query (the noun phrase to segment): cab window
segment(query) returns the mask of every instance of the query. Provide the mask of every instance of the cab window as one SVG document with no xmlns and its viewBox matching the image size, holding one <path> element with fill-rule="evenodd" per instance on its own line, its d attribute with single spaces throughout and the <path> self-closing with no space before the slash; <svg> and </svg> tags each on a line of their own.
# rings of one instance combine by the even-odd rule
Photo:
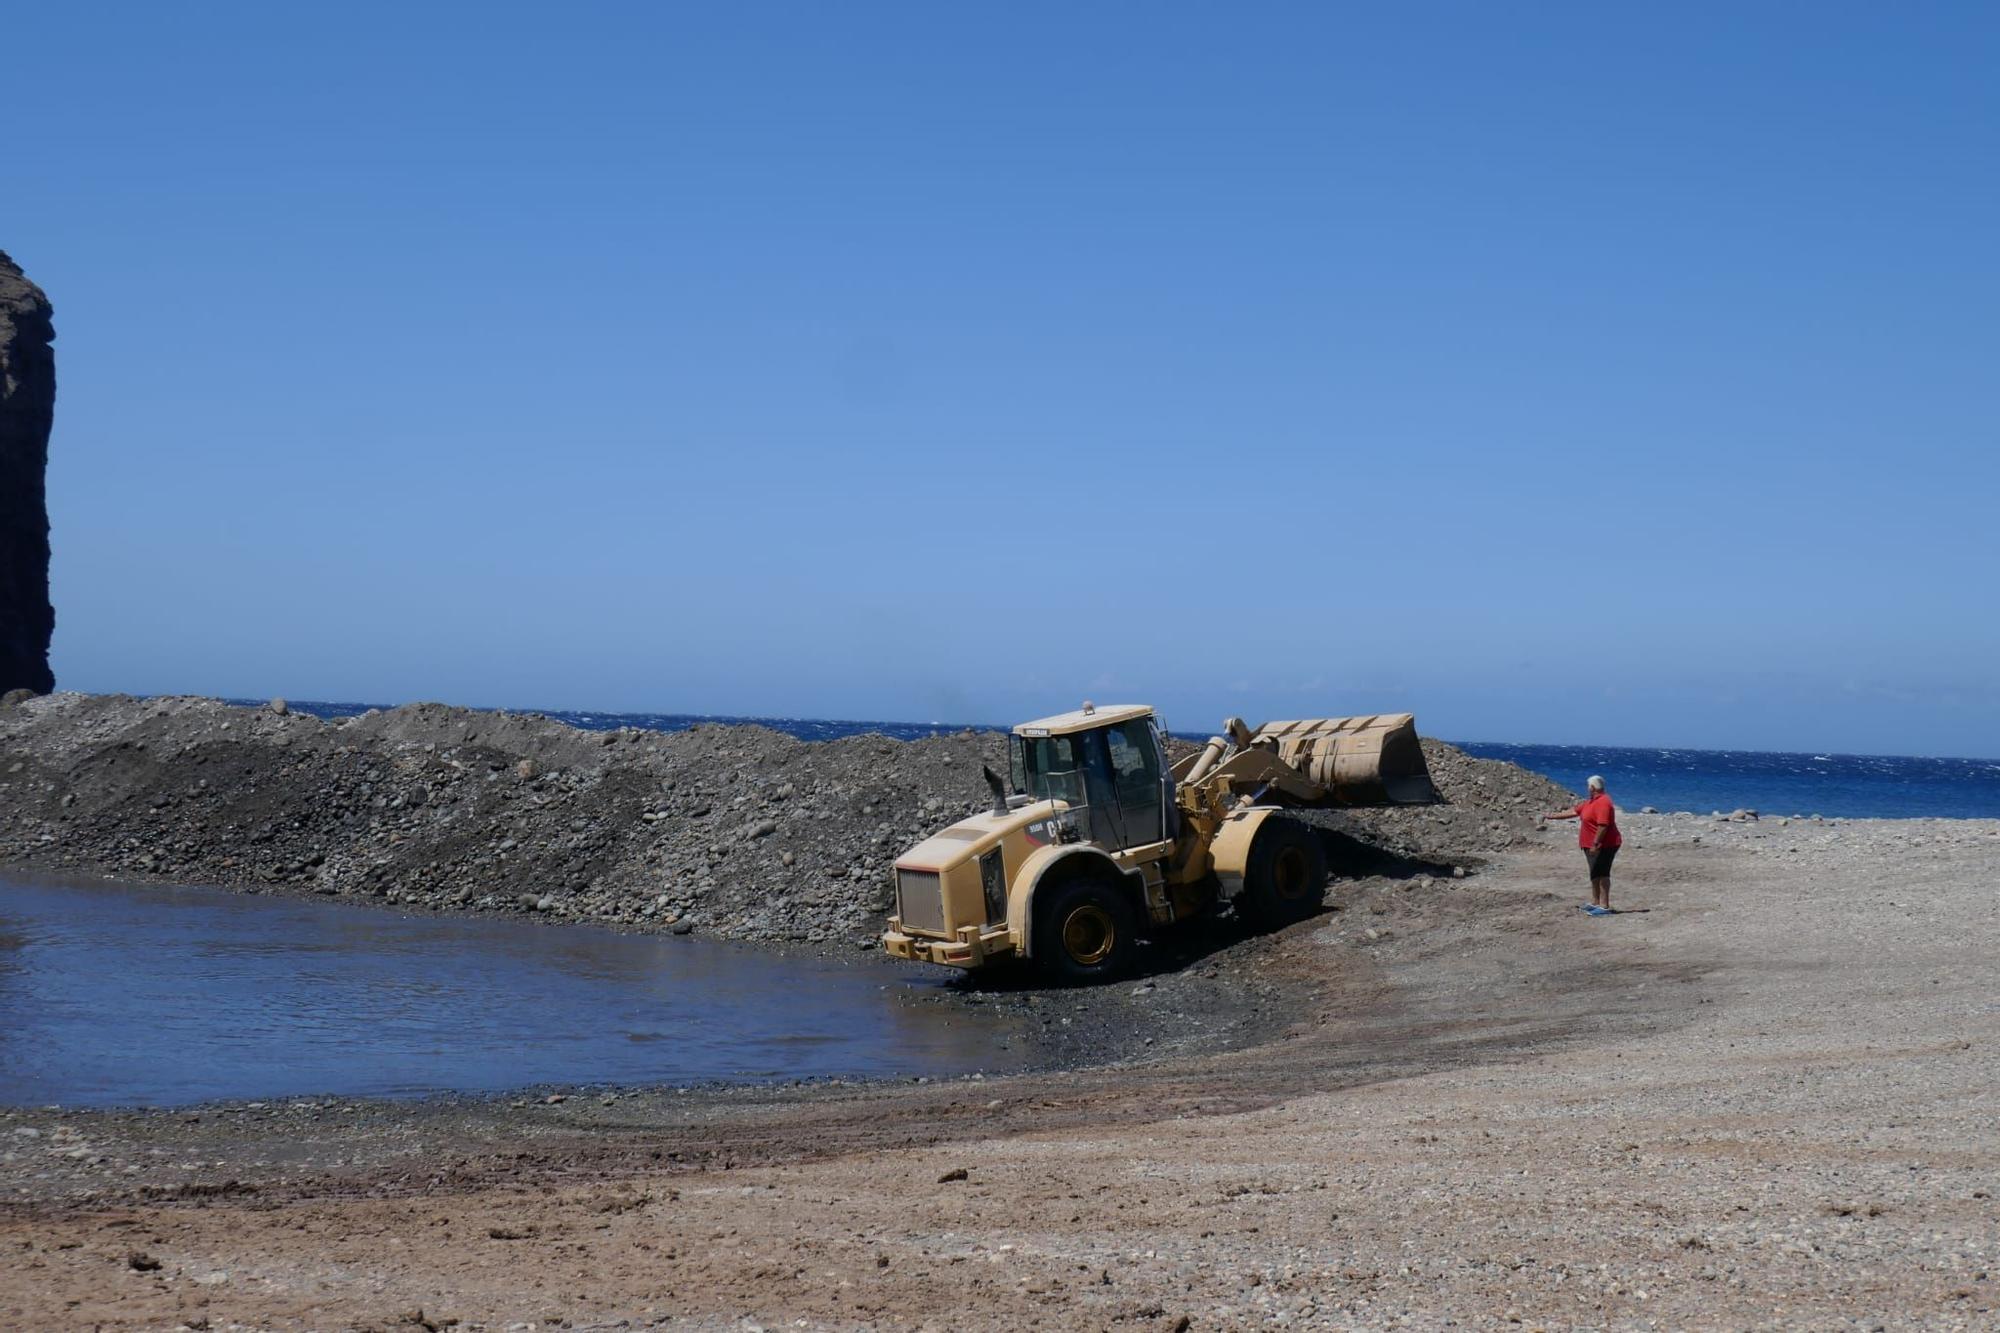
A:
<svg viewBox="0 0 2000 1333">
<path fill-rule="evenodd" d="M 1139 718 L 1105 729 L 1113 772 L 1115 789 L 1123 818 L 1126 846 L 1155 841 L 1162 837 L 1163 802 L 1159 748 L 1149 719 Z"/>
</svg>

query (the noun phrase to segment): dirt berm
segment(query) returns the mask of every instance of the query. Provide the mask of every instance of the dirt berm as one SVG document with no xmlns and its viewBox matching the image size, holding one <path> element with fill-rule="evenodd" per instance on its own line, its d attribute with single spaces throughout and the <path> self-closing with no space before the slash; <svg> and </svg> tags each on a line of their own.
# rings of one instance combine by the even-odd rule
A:
<svg viewBox="0 0 2000 1333">
<path fill-rule="evenodd" d="M 984 806 L 981 763 L 1004 766 L 1001 736 L 973 731 L 908 743 L 874 735 L 808 743 L 762 727 L 707 725 L 680 732 L 582 730 L 544 717 L 417 704 L 331 722 L 278 706 L 248 708 L 206 699 L 52 694 L 0 708 L 0 864 L 30 870 L 351 896 L 424 909 L 532 913 L 639 928 L 845 949 L 872 943 L 889 908 L 889 863 L 927 832 Z M 1573 799 L 1557 785 L 1511 765 L 1471 758 L 1448 744 L 1424 742 L 1444 805 L 1315 816 L 1335 837 L 1340 872 L 1452 873 L 1524 839 L 1541 811 Z"/>
</svg>

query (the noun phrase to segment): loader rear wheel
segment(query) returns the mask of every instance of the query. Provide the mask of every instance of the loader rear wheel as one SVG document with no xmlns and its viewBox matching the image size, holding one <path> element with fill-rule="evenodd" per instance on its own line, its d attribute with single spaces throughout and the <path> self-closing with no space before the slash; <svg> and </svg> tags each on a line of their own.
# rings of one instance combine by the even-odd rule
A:
<svg viewBox="0 0 2000 1333">
<path fill-rule="evenodd" d="M 1050 887 L 1048 900 L 1036 903 L 1034 963 L 1064 982 L 1083 983 L 1113 979 L 1129 968 L 1136 948 L 1137 919 L 1127 895 L 1116 884 L 1085 878 Z"/>
<path fill-rule="evenodd" d="M 1323 904 L 1327 881 L 1327 867 L 1320 843 L 1310 830 L 1296 820 L 1275 817 L 1267 820 L 1257 833 L 1245 869 L 1242 909 L 1250 922 L 1261 929 L 1274 930 L 1316 914 Z"/>
</svg>

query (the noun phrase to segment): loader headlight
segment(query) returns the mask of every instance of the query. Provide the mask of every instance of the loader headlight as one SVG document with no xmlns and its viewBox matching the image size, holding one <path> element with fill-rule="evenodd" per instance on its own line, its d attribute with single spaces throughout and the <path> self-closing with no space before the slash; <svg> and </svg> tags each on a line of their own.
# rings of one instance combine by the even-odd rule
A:
<svg viewBox="0 0 2000 1333">
<path fill-rule="evenodd" d="M 997 847 L 980 858 L 979 867 L 988 923 L 996 923 L 1005 920 L 1007 904 L 1006 883 L 1001 851 Z"/>
</svg>

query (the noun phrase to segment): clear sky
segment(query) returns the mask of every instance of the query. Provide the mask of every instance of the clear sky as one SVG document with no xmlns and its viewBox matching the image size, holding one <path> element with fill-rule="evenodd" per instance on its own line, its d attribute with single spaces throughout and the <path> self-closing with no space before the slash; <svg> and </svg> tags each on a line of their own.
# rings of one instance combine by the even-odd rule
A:
<svg viewBox="0 0 2000 1333">
<path fill-rule="evenodd" d="M 7 11 L 0 240 L 55 301 L 61 390 L 50 474 L 59 685 L 86 690 L 998 722 L 1098 699 L 1158 702 L 1174 726 L 1411 708 L 1427 732 L 1469 739 L 2000 755 L 2000 440 L 2000 8 L 1989 4 L 286 5 L 15 5 Z"/>
</svg>

